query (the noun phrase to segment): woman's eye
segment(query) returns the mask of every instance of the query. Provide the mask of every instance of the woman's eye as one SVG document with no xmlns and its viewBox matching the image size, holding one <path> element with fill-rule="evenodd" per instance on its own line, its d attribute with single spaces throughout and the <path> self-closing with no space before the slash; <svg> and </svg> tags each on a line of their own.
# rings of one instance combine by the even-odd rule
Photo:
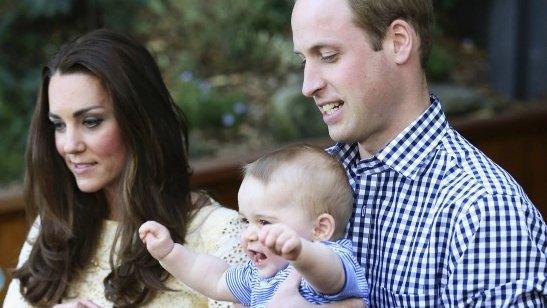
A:
<svg viewBox="0 0 547 308">
<path fill-rule="evenodd" d="M 65 124 L 61 122 L 52 122 L 52 125 L 55 131 L 61 131 L 65 128 Z"/>
<path fill-rule="evenodd" d="M 103 120 L 99 118 L 85 118 L 83 122 L 86 127 L 91 128 L 97 127 L 97 126 L 101 124 Z"/>
</svg>

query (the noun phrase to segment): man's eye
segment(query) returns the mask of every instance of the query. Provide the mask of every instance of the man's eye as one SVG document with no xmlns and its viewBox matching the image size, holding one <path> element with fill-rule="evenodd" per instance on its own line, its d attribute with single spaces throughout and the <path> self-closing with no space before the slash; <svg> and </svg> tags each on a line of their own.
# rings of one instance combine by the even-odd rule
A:
<svg viewBox="0 0 547 308">
<path fill-rule="evenodd" d="M 322 56 L 321 59 L 322 61 L 330 63 L 334 62 L 336 58 L 337 54 L 329 54 L 331 55 Z"/>
<path fill-rule="evenodd" d="M 103 120 L 99 118 L 86 118 L 83 122 L 85 126 L 89 128 L 93 128 L 99 126 L 102 122 Z"/>
<path fill-rule="evenodd" d="M 268 221 L 264 220 L 259 220 L 260 225 L 265 225 L 272 224 Z"/>
</svg>

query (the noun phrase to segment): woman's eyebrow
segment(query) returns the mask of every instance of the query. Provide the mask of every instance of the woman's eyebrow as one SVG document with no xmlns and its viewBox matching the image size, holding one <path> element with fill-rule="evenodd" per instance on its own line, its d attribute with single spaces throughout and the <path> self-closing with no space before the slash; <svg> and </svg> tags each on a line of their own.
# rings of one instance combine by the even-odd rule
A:
<svg viewBox="0 0 547 308">
<path fill-rule="evenodd" d="M 87 107 L 76 111 L 73 113 L 73 117 L 76 118 L 94 109 L 104 108 L 103 107 L 103 106 L 90 106 L 92 107 Z M 57 115 L 51 112 L 49 112 L 48 115 L 48 117 L 56 119 L 60 119 L 61 118 Z"/>
</svg>

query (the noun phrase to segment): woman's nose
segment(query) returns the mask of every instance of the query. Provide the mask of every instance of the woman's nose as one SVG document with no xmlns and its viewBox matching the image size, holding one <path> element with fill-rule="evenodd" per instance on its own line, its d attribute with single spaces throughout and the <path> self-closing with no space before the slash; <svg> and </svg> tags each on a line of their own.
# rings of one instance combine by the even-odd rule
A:
<svg viewBox="0 0 547 308">
<path fill-rule="evenodd" d="M 67 128 L 65 132 L 61 138 L 63 138 L 63 151 L 68 154 L 78 153 L 84 151 L 85 149 L 85 145 L 82 138 L 81 134 L 76 130 Z"/>
</svg>

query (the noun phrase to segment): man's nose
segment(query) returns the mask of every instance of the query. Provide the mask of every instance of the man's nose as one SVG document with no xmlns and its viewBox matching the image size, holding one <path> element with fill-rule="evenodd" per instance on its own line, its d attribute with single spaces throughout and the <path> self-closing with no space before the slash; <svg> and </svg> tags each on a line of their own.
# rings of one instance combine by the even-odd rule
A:
<svg viewBox="0 0 547 308">
<path fill-rule="evenodd" d="M 319 91 L 325 86 L 325 80 L 321 76 L 320 72 L 314 65 L 310 64 L 306 64 L 304 68 L 304 78 L 302 88 L 302 92 L 304 96 L 308 97 L 312 97 L 317 96 Z"/>
</svg>

